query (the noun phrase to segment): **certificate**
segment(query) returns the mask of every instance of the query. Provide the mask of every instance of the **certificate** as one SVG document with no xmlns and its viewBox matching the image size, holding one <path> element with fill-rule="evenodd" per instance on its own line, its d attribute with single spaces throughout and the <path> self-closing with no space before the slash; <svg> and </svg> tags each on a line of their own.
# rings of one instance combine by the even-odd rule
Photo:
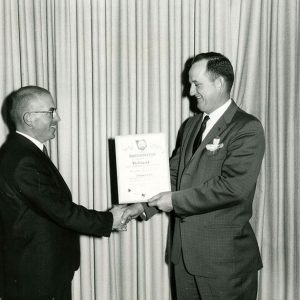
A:
<svg viewBox="0 0 300 300">
<path fill-rule="evenodd" d="M 150 198 L 158 193 L 171 190 L 170 182 L 169 159 L 165 135 L 162 133 L 155 133 L 151 134 L 129 135 L 115 136 L 116 157 L 118 190 L 119 204 L 128 203 L 145 202 Z"/>
</svg>

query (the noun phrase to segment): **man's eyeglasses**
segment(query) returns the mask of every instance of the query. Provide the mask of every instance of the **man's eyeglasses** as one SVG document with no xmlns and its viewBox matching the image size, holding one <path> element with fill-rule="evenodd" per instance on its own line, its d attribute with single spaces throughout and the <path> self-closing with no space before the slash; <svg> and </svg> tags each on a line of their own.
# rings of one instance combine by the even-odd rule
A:
<svg viewBox="0 0 300 300">
<path fill-rule="evenodd" d="M 54 116 L 54 112 L 55 114 L 57 110 L 56 108 L 52 108 L 48 111 L 38 111 L 26 112 L 29 113 L 39 113 L 46 114 L 50 114 L 50 115 L 53 120 Z"/>
</svg>

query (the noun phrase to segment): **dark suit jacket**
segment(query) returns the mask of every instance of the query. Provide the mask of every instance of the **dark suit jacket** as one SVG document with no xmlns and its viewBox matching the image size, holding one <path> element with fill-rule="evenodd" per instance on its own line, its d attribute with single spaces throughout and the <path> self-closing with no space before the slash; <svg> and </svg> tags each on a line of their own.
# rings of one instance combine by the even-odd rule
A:
<svg viewBox="0 0 300 300">
<path fill-rule="evenodd" d="M 72 280 L 74 272 L 79 266 L 80 257 L 79 238 L 78 233 L 97 236 L 110 236 L 113 219 L 111 212 L 99 212 L 87 209 L 73 203 L 70 190 L 57 169 L 48 157 L 34 144 L 23 136 L 16 133 L 10 136 L 0 151 L 0 242 L 2 253 L 2 285 L 3 293 L 10 299 L 51 299 L 57 290 Z"/>
<path fill-rule="evenodd" d="M 200 126 L 202 114 L 190 118 L 185 124 L 180 145 L 170 161 L 170 169 L 173 194 L 172 199 L 174 210 L 176 216 L 171 257 L 173 263 L 178 263 L 181 251 L 188 271 L 192 274 L 208 277 L 226 276 L 235 276 L 261 268 L 262 264 L 257 242 L 249 221 L 252 215 L 252 205 L 257 180 L 265 148 L 264 132 L 260 122 L 253 116 L 238 108 L 233 101 L 229 107 L 203 140 L 196 152 L 192 155 L 193 142 Z M 211 144 L 216 136 L 224 146 L 216 151 L 210 151 L 206 148 L 206 144 Z M 149 217 L 156 212 L 146 207 L 146 213 Z"/>
</svg>

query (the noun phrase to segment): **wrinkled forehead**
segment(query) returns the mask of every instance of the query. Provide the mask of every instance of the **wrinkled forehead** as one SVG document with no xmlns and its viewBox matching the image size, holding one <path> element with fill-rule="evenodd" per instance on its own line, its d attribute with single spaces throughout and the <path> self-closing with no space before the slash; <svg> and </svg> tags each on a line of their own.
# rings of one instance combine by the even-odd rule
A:
<svg viewBox="0 0 300 300">
<path fill-rule="evenodd" d="M 47 111 L 51 109 L 56 107 L 53 99 L 51 95 L 49 94 L 46 94 L 42 95 L 35 95 L 30 102 L 30 109 L 35 110 L 43 110 Z"/>
</svg>

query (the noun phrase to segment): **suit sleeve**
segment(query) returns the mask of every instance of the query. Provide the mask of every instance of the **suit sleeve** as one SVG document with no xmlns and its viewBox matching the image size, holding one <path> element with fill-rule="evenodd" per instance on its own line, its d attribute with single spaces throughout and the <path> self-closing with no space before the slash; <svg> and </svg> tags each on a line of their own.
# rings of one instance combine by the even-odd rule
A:
<svg viewBox="0 0 300 300">
<path fill-rule="evenodd" d="M 77 232 L 83 234 L 98 236 L 109 236 L 112 230 L 113 218 L 112 213 L 108 212 L 100 212 L 95 210 L 91 210 L 72 202 L 71 195 L 67 187 L 58 184 L 50 170 L 40 165 L 32 158 L 24 158 L 19 164 L 15 172 L 15 178 L 18 190 L 27 205 L 38 213 L 43 215 L 63 227 Z"/>
<path fill-rule="evenodd" d="M 178 132 L 175 148 L 172 153 L 172 155 L 170 159 L 170 169 L 171 187 L 172 191 L 176 191 L 177 185 L 177 178 L 179 166 L 180 159 L 181 153 L 181 147 L 183 142 L 184 136 L 184 130 L 190 118 L 187 118 L 182 124 Z"/>
<path fill-rule="evenodd" d="M 227 154 L 221 168 L 220 174 L 211 178 L 204 182 L 202 182 L 197 186 L 177 191 L 172 194 L 172 201 L 176 215 L 183 217 L 200 214 L 220 209 L 237 205 L 251 200 L 247 205 L 252 205 L 252 201 L 257 179 L 260 169 L 265 147 L 265 142 L 263 129 L 259 121 L 255 120 L 247 123 L 237 132 L 226 147 Z"/>
</svg>

